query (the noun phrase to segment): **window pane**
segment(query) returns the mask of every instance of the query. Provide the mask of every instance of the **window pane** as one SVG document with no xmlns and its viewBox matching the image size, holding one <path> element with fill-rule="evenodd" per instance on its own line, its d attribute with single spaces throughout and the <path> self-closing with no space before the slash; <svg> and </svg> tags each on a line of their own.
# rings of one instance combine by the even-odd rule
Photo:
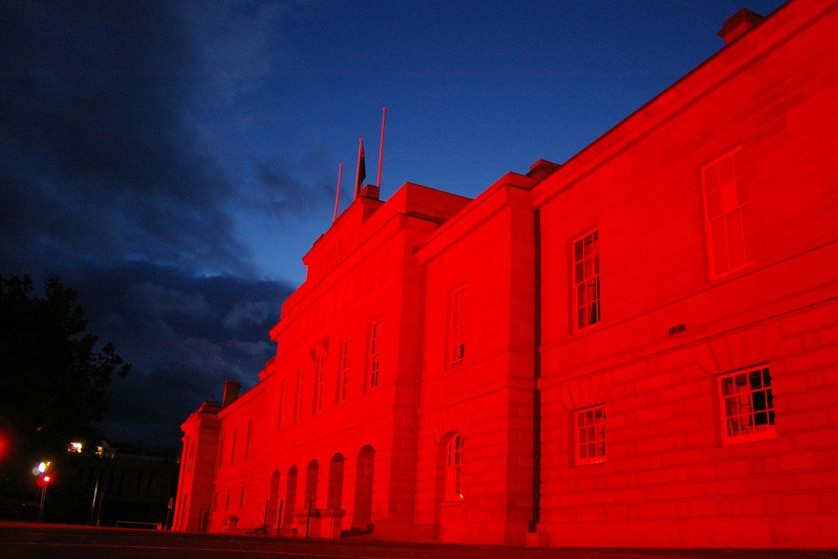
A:
<svg viewBox="0 0 838 559">
<path fill-rule="evenodd" d="M 742 153 L 735 151 L 704 168 L 702 176 L 705 204 L 707 208 L 707 249 L 712 274 L 721 274 L 742 267 L 750 261 L 752 252 L 751 245 L 751 226 L 747 218 L 747 194 L 740 170 Z"/>
<path fill-rule="evenodd" d="M 575 438 L 574 442 L 576 459 L 579 464 L 605 461 L 605 423 L 606 417 L 604 406 L 599 406 L 574 412 L 575 426 Z"/>
<path fill-rule="evenodd" d="M 574 295 L 577 315 L 576 328 L 583 328 L 599 321 L 600 317 L 599 308 L 600 303 L 598 241 L 598 231 L 594 231 L 574 243 L 573 283 L 575 284 Z"/>
<path fill-rule="evenodd" d="M 773 398 L 769 368 L 759 368 L 744 372 L 734 373 L 720 377 L 720 391 L 722 396 L 724 425 L 723 434 L 726 438 L 742 437 L 744 441 L 754 437 L 763 438 L 773 432 L 774 419 Z"/>
</svg>

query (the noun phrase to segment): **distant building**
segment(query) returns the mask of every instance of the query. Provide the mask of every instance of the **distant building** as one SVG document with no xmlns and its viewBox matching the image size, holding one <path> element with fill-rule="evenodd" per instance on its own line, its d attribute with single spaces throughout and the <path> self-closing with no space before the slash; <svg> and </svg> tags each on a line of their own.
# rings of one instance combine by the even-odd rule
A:
<svg viewBox="0 0 838 559">
<path fill-rule="evenodd" d="M 177 486 L 178 465 L 174 456 L 133 450 L 125 452 L 113 449 L 104 444 L 90 450 L 71 447 L 72 451 L 58 458 L 51 468 L 53 475 L 45 501 L 44 520 L 52 522 L 144 528 L 162 528 L 171 522 L 173 500 Z M 31 505 L 26 511 L 29 515 L 28 519 L 34 520 L 37 511 Z"/>
<path fill-rule="evenodd" d="M 183 456 L 173 529 L 184 531 L 265 531 L 270 534 L 322 537 L 372 533 L 372 538 L 558 546 L 729 547 L 838 547 L 838 133 L 837 2 L 792 1 L 766 19 L 742 10 L 725 24 L 721 51 L 561 166 L 538 160 L 526 175 L 507 173 L 474 200 L 407 183 L 384 203 L 369 185 L 304 257 L 308 279 L 284 302 L 281 319 L 271 333 L 279 348 L 253 388 L 238 398 L 236 385 L 227 385 L 224 403 L 205 403 L 183 423 Z"/>
</svg>

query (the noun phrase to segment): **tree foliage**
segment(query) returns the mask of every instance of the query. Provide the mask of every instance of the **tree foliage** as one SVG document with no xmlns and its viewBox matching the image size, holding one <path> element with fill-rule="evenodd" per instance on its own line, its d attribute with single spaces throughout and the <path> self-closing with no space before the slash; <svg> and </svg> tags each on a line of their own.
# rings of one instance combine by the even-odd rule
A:
<svg viewBox="0 0 838 559">
<path fill-rule="evenodd" d="M 32 280 L 27 276 L 0 277 L 0 437 L 4 430 L 11 442 L 7 445 L 19 459 L 38 452 L 58 452 L 76 437 L 90 440 L 100 435 L 98 425 L 106 409 L 106 392 L 113 375 L 126 376 L 131 366 L 120 357 L 112 343 L 99 344 L 99 338 L 87 331 L 84 309 L 78 304 L 76 290 L 64 287 L 56 278 L 45 282 L 43 298 L 35 296 Z"/>
</svg>

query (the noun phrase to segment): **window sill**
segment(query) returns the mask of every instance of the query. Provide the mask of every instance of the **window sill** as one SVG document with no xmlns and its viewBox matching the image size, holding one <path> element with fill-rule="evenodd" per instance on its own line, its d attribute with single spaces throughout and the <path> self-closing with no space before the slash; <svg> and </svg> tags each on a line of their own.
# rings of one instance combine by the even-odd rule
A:
<svg viewBox="0 0 838 559">
<path fill-rule="evenodd" d="M 574 464 L 577 467 L 581 466 L 585 466 L 597 464 L 602 464 L 607 462 L 607 457 L 596 457 L 598 458 L 586 459 L 582 460 L 578 458 Z"/>
<path fill-rule="evenodd" d="M 735 435 L 731 436 L 731 435 L 722 434 L 722 446 L 731 446 L 750 442 L 774 439 L 779 435 L 776 430 L 772 428 L 745 434 Z"/>
</svg>

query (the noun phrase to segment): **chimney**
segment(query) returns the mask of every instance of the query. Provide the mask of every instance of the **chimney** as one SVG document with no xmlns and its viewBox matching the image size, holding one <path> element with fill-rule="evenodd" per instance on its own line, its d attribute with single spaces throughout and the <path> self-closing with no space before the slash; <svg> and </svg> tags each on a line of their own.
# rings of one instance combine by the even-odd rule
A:
<svg viewBox="0 0 838 559">
<path fill-rule="evenodd" d="M 375 185 L 366 184 L 360 189 L 359 197 L 371 199 L 375 200 L 379 200 L 379 186 Z"/>
<path fill-rule="evenodd" d="M 716 33 L 723 39 L 727 46 L 749 31 L 761 23 L 765 18 L 761 15 L 748 9 L 742 8 L 726 20 L 721 30 Z"/>
<path fill-rule="evenodd" d="M 559 169 L 560 165 L 543 159 L 539 159 L 530 166 L 527 176 L 534 179 L 536 182 L 540 181 L 549 176 L 554 172 Z"/>
<path fill-rule="evenodd" d="M 228 380 L 224 382 L 223 389 L 223 394 L 222 407 L 226 407 L 238 398 L 241 386 L 240 382 Z"/>
</svg>

